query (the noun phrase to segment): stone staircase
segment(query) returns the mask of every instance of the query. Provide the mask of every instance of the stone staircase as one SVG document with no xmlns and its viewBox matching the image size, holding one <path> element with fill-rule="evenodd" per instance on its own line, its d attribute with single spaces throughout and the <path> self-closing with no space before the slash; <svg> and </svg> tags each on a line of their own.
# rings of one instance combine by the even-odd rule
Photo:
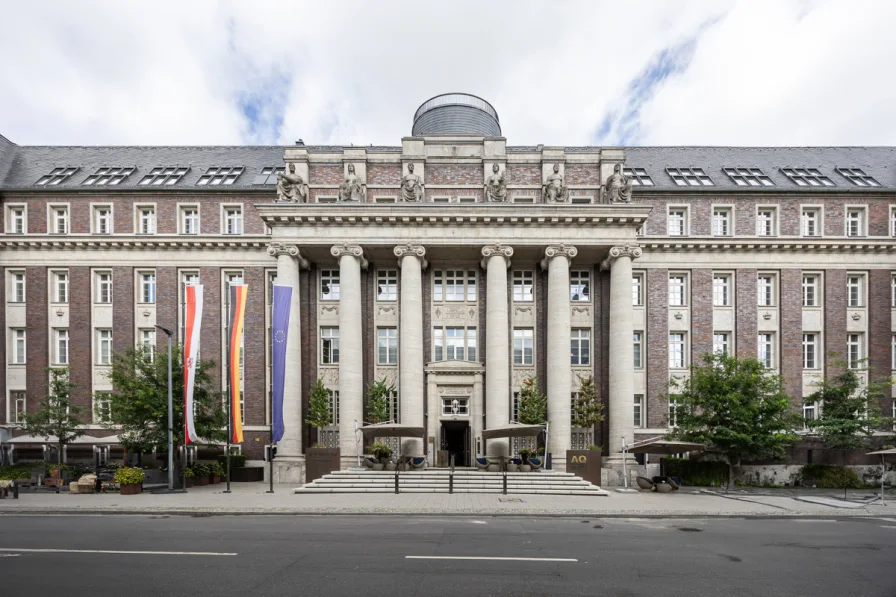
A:
<svg viewBox="0 0 896 597">
<path fill-rule="evenodd" d="M 607 492 L 571 473 L 542 471 L 525 473 L 507 473 L 507 494 L 538 494 L 607 496 Z M 298 494 L 341 493 L 395 493 L 395 473 L 387 471 L 346 470 L 333 472 L 293 491 Z M 430 469 L 421 471 L 399 472 L 399 493 L 449 493 L 449 469 Z M 503 474 L 471 470 L 454 470 L 453 493 L 503 493 Z"/>
</svg>

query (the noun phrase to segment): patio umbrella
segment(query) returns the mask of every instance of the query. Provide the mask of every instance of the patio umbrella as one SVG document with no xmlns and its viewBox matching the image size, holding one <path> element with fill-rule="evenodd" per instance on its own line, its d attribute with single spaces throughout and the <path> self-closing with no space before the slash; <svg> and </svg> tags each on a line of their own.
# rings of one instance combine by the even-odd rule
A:
<svg viewBox="0 0 896 597">
<path fill-rule="evenodd" d="M 886 450 L 880 450 L 867 453 L 866 455 L 880 455 L 881 459 L 882 468 L 881 491 L 881 504 L 885 506 L 884 499 L 884 492 L 886 473 L 886 456 L 891 455 L 896 455 L 896 449 L 888 449 Z"/>
<path fill-rule="evenodd" d="M 533 437 L 537 436 L 542 432 L 546 430 L 546 425 L 542 424 L 525 425 L 523 424 L 509 424 L 488 429 L 482 431 L 482 438 L 485 439 L 520 437 Z"/>
<path fill-rule="evenodd" d="M 706 449 L 706 445 L 698 443 L 670 440 L 665 440 L 661 438 L 646 440 L 632 445 L 627 451 L 636 454 L 662 454 L 666 455 L 694 451 L 702 451 Z"/>
</svg>

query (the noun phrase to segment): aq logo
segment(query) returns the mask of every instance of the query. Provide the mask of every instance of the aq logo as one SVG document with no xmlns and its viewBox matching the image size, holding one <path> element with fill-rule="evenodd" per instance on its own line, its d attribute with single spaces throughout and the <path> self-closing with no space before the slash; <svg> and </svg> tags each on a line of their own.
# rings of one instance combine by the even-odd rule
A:
<svg viewBox="0 0 896 597">
<path fill-rule="evenodd" d="M 585 455 L 582 455 L 578 456 L 572 456 L 572 458 L 571 462 L 577 464 L 587 464 L 587 456 Z"/>
</svg>

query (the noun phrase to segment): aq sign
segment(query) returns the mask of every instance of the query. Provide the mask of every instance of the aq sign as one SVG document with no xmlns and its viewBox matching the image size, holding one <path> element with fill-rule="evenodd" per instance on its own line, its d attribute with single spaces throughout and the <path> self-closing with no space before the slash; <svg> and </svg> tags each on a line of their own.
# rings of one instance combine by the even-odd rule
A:
<svg viewBox="0 0 896 597">
<path fill-rule="evenodd" d="M 595 485 L 601 485 L 601 451 L 579 450 L 567 450 L 566 453 L 566 471 L 572 473 Z"/>
</svg>

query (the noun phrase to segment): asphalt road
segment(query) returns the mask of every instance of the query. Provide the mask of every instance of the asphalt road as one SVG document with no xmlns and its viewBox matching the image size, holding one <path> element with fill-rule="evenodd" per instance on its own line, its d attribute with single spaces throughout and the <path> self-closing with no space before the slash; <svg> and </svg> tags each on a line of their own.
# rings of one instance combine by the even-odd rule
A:
<svg viewBox="0 0 896 597">
<path fill-rule="evenodd" d="M 896 519 L 795 520 L 723 519 L 558 519 L 393 517 L 384 516 L 304 516 L 173 517 L 157 516 L 0 516 L 0 593 L 7 595 L 64 595 L 74 597 L 102 595 L 155 596 L 387 596 L 391 597 L 499 595 L 526 596 L 677 596 L 887 596 L 896 596 Z"/>
</svg>

